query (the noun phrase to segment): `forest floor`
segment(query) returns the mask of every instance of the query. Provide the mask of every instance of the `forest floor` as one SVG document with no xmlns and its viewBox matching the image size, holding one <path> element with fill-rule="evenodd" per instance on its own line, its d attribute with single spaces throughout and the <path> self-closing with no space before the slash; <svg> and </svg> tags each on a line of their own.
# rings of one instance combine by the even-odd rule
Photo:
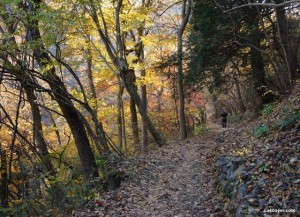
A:
<svg viewBox="0 0 300 217">
<path fill-rule="evenodd" d="M 218 123 L 208 123 L 209 131 L 203 135 L 180 141 L 169 142 L 166 146 L 151 151 L 147 154 L 124 162 L 120 169 L 125 172 L 126 178 L 117 190 L 105 192 L 96 200 L 90 202 L 84 207 L 72 213 L 74 217 L 127 216 L 146 217 L 150 216 L 191 217 L 254 216 L 272 217 L 277 216 L 299 216 L 300 191 L 300 86 L 298 84 L 292 95 L 281 102 L 273 105 L 272 109 L 256 119 L 244 121 L 238 125 L 231 125 L 226 129 L 222 129 Z M 239 175 L 235 184 L 236 191 L 233 199 L 221 191 L 220 171 L 215 167 L 220 156 L 237 156 L 244 159 L 243 171 L 239 171 Z M 265 213 L 266 209 L 282 210 L 287 208 L 295 210 L 290 213 Z"/>
<path fill-rule="evenodd" d="M 213 186 L 212 179 L 212 160 L 217 145 L 213 138 L 217 135 L 215 130 L 204 136 L 193 138 L 180 142 L 172 142 L 162 148 L 152 151 L 147 154 L 127 163 L 126 168 L 128 176 L 126 180 L 122 182 L 121 186 L 117 190 L 104 193 L 98 201 L 94 202 L 87 206 L 82 210 L 76 212 L 76 216 L 139 216 L 143 217 L 150 216 L 209 216 L 214 208 L 216 202 L 212 197 Z"/>
</svg>

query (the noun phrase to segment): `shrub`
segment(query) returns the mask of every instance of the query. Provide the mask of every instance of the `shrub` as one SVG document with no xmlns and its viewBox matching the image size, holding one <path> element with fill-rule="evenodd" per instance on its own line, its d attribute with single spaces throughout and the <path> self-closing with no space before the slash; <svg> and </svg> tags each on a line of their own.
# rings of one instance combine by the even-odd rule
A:
<svg viewBox="0 0 300 217">
<path fill-rule="evenodd" d="M 244 114 L 240 113 L 239 114 L 231 115 L 228 117 L 228 123 L 233 123 L 231 124 L 237 123 L 241 123 L 244 119 L 245 121 L 245 117 Z"/>
<path fill-rule="evenodd" d="M 261 126 L 257 126 L 254 130 L 254 136 L 257 138 L 264 136 L 269 132 L 269 127 L 265 125 L 259 125 Z"/>
<path fill-rule="evenodd" d="M 273 112 L 274 106 L 272 103 L 267 104 L 263 105 L 262 114 L 265 118 L 266 117 L 268 116 Z"/>
<path fill-rule="evenodd" d="M 280 121 L 279 125 L 281 130 L 284 130 L 288 128 L 289 127 L 293 126 L 300 118 L 300 112 L 296 112 L 298 113 L 293 113 L 287 116 L 288 117 Z"/>
<path fill-rule="evenodd" d="M 14 208 L 6 208 L 0 207 L 0 216 L 4 216 L 3 217 L 7 216 L 11 216 L 14 210 L 12 209 Z"/>
<path fill-rule="evenodd" d="M 198 135 L 202 135 L 208 132 L 209 132 L 209 127 L 208 129 L 206 125 L 197 125 L 196 127 L 195 125 L 194 134 L 200 136 Z"/>
</svg>

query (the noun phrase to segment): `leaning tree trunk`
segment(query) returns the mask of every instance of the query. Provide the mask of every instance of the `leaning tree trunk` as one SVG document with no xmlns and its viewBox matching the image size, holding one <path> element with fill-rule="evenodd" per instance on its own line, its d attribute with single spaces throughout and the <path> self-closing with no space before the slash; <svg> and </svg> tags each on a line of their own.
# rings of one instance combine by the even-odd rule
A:
<svg viewBox="0 0 300 217">
<path fill-rule="evenodd" d="M 147 126 L 148 129 L 158 145 L 160 146 L 164 144 L 164 141 L 157 130 L 154 126 L 148 115 L 141 99 L 137 92 L 137 88 L 135 84 L 133 82 L 134 70 L 130 69 L 124 69 L 126 70 L 122 70 L 121 73 L 122 79 L 126 88 L 126 89 L 134 101 L 138 108 L 140 114 L 142 118 L 145 122 Z"/>
<path fill-rule="evenodd" d="M 92 55 L 90 42 L 88 42 L 88 47 L 86 51 L 87 53 L 87 74 L 89 90 L 89 98 L 93 100 L 93 104 L 92 109 L 93 107 L 93 111 L 97 116 L 97 101 L 96 99 L 97 95 L 95 89 L 94 81 L 93 77 L 92 64 L 93 66 Z"/>
<path fill-rule="evenodd" d="M 52 63 L 50 58 L 43 45 L 40 41 L 41 37 L 38 27 L 38 20 L 33 19 L 27 27 L 26 32 L 26 37 L 27 41 L 31 42 L 35 42 L 33 53 L 33 55 L 40 67 L 45 70 L 44 75 L 45 79 L 48 83 L 53 93 L 54 97 L 58 104 L 71 130 L 78 152 L 79 156 L 83 169 L 84 174 L 86 179 L 89 180 L 99 176 L 97 167 L 90 143 L 85 129 L 84 124 L 80 117 L 76 108 L 71 100 L 66 88 L 60 78 L 56 75 L 55 70 Z M 36 14 L 36 6 L 37 8 L 42 1 L 38 1 L 36 5 L 30 4 L 27 5 L 27 10 L 32 13 Z"/>
<path fill-rule="evenodd" d="M 58 76 L 54 74 L 54 68 L 52 68 L 45 76 L 48 80 L 55 97 L 55 99 L 59 105 L 69 126 L 71 130 L 78 152 L 80 158 L 86 180 L 90 180 L 98 176 L 98 171 L 94 156 L 92 150 L 84 125 L 74 105 L 70 99 L 66 89 L 65 88 L 63 83 Z M 44 58 L 40 58 L 38 61 L 41 66 Z M 38 56 L 35 58 L 39 58 Z"/>
<path fill-rule="evenodd" d="M 124 85 L 126 89 L 130 95 L 133 99 L 137 106 L 140 114 L 142 118 L 146 123 L 148 129 L 158 145 L 163 145 L 164 141 L 154 126 L 147 113 L 143 105 L 143 102 L 138 94 L 136 85 L 132 83 L 133 75 L 132 76 L 133 70 L 129 69 L 126 59 L 125 42 L 125 38 L 123 33 L 121 33 L 121 28 L 120 15 L 121 9 L 123 5 L 123 1 L 121 0 L 116 1 L 115 16 L 116 27 L 115 31 L 116 31 L 115 35 L 116 39 L 116 46 L 113 45 L 109 36 L 106 21 L 101 10 L 97 11 L 97 9 L 94 4 L 90 4 L 91 10 L 91 16 L 95 23 L 98 32 L 101 39 L 101 43 L 103 43 L 106 49 L 108 55 L 114 65 L 118 70 L 121 76 Z M 101 25 L 98 16 L 98 12 L 102 15 L 101 18 L 103 26 Z M 115 49 L 117 46 L 118 50 Z"/>
<path fill-rule="evenodd" d="M 18 80 L 22 85 L 23 86 L 29 103 L 31 107 L 31 110 L 33 118 L 33 136 L 38 147 L 38 156 L 41 160 L 42 161 L 45 168 L 50 174 L 51 176 L 55 176 L 56 172 L 56 171 L 50 159 L 49 153 L 46 141 L 45 140 L 43 134 L 42 122 L 41 115 L 39 107 L 35 102 L 36 98 L 34 91 L 33 85 L 36 85 L 35 81 L 27 74 L 23 71 L 19 71 L 20 75 L 23 78 Z M 6 21 L 5 25 L 7 26 L 8 32 L 9 34 L 14 35 L 15 31 L 13 27 L 13 24 L 8 22 L 9 15 L 7 15 L 7 17 L 3 15 L 2 19 Z M 12 36 L 9 41 L 6 41 L 7 44 L 13 44 L 17 50 L 18 45 L 14 36 Z M 11 65 L 12 65 L 8 60 L 8 55 L 3 58 Z"/>
<path fill-rule="evenodd" d="M 39 107 L 38 106 L 35 102 L 36 98 L 33 88 L 27 85 L 28 84 L 23 84 L 23 86 L 27 96 L 27 98 L 31 107 L 32 114 L 33 118 L 34 136 L 35 137 L 39 152 L 41 156 L 41 159 L 46 168 L 50 173 L 53 177 L 56 173 L 55 169 L 50 159 L 50 157 L 46 141 L 45 140 L 43 134 L 42 120 Z"/>
</svg>

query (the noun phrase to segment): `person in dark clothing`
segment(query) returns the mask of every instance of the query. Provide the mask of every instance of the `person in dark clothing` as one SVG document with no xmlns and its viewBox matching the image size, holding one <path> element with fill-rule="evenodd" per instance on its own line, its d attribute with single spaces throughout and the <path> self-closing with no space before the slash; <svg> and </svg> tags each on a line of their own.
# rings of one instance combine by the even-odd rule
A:
<svg viewBox="0 0 300 217">
<path fill-rule="evenodd" d="M 227 124 L 227 119 L 228 113 L 223 109 L 222 113 L 221 111 L 222 123 L 222 127 L 224 128 L 228 127 L 226 126 Z"/>
</svg>

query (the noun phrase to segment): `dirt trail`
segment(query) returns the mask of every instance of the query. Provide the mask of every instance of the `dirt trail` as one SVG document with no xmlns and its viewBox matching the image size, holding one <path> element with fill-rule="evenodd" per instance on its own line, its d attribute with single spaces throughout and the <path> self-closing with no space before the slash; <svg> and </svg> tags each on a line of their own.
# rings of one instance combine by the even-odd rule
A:
<svg viewBox="0 0 300 217">
<path fill-rule="evenodd" d="M 196 217 L 209 216 L 214 211 L 213 204 L 214 202 L 211 197 L 212 186 L 211 167 L 213 154 L 216 147 L 215 139 L 215 133 L 211 132 L 209 136 L 189 139 L 179 143 L 172 143 L 155 151 L 151 151 L 148 155 L 140 157 L 132 162 L 128 162 L 129 173 L 129 178 L 122 183 L 121 187 L 114 191 L 108 192 L 102 195 L 100 200 L 95 203 L 91 203 L 89 207 L 77 212 L 74 216 L 138 216 L 144 217 L 151 216 L 182 216 L 186 217 L 191 216 Z"/>
</svg>

